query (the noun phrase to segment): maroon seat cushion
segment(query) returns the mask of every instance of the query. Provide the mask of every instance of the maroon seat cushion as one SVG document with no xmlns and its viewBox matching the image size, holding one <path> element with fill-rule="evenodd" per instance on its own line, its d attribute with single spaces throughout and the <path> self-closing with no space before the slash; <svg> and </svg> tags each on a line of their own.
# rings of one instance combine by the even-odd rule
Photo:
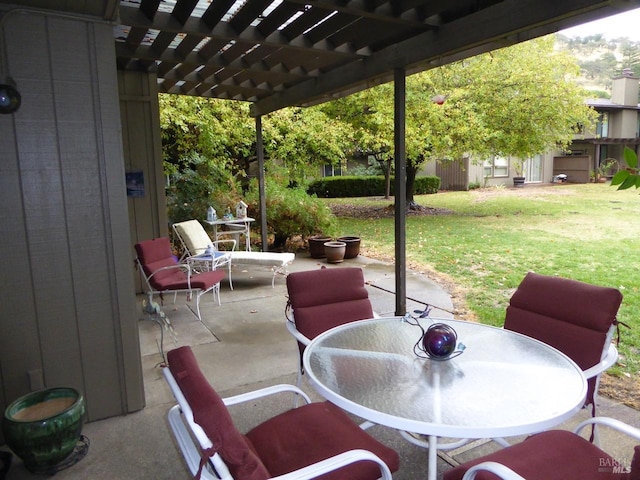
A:
<svg viewBox="0 0 640 480">
<path fill-rule="evenodd" d="M 315 270 L 291 273 L 287 277 L 287 288 L 289 296 L 289 301 L 292 306 L 297 330 L 310 339 L 331 328 L 349 322 L 373 317 L 373 312 L 364 283 L 363 271 L 359 268 L 324 268 Z"/>
<path fill-rule="evenodd" d="M 584 370 L 600 362 L 608 330 L 614 322 L 623 296 L 617 289 L 593 285 L 569 279 L 538 274 L 529 272 L 514 293 L 507 308 L 504 328 L 538 339 L 560 350 L 573 360 Z M 586 404 L 592 403 L 596 379 L 590 379 Z"/>
<path fill-rule="evenodd" d="M 191 275 L 191 287 L 203 290 L 207 290 L 213 286 L 221 281 L 225 276 L 224 271 L 220 270 L 213 270 Z"/>
<path fill-rule="evenodd" d="M 141 242 L 135 245 L 136 253 L 144 271 L 145 276 L 149 277 L 152 273 L 163 267 L 170 267 L 178 265 L 175 256 L 173 256 L 169 239 L 165 237 L 158 238 Z M 159 272 L 152 276 L 149 280 L 151 287 L 158 291 L 177 290 L 184 290 L 189 288 L 189 283 L 185 268 L 171 268 Z M 219 270 L 212 271 L 191 275 L 191 288 L 205 290 L 220 282 L 225 276 L 224 272 Z"/>
<path fill-rule="evenodd" d="M 399 468 L 399 456 L 394 450 L 380 443 L 364 431 L 336 406 L 328 402 L 309 404 L 286 412 L 265 422 L 247 433 L 247 437 L 251 442 L 257 453 L 272 476 L 284 474 L 352 449 L 366 449 L 378 455 L 389 467 L 392 473 Z M 319 477 L 324 480 L 374 480 L 380 477 L 379 467 L 372 462 L 359 462 Z"/>
<path fill-rule="evenodd" d="M 190 347 L 181 347 L 168 352 L 167 357 L 169 368 L 193 412 L 195 422 L 202 427 L 215 448 L 227 465 L 235 480 L 264 480 L 269 478 L 269 473 L 246 440 L 244 436 L 237 430 L 229 413 L 221 398 L 211 386 L 200 370 L 194 355 Z"/>
<path fill-rule="evenodd" d="M 461 480 L 464 474 L 471 466 L 487 461 L 493 461 L 505 465 L 528 480 L 633 480 L 637 480 L 638 471 L 631 474 L 627 472 L 629 465 L 619 465 L 616 460 L 583 438 L 570 432 L 561 430 L 552 430 L 535 435 L 520 443 L 488 455 L 463 464 L 443 473 L 443 480 Z M 488 472 L 482 472 L 477 475 L 477 480 L 494 480 L 500 478 Z M 617 472 L 614 467 L 618 466 L 622 467 Z"/>
</svg>

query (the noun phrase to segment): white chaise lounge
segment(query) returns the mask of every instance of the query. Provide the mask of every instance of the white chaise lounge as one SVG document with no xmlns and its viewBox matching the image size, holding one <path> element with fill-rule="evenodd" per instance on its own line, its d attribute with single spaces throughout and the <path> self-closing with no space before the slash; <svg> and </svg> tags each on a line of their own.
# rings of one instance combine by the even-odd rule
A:
<svg viewBox="0 0 640 480">
<path fill-rule="evenodd" d="M 275 279 L 277 274 L 288 275 L 288 266 L 294 261 L 295 257 L 294 253 L 286 252 L 283 253 L 273 252 L 237 251 L 223 252 L 231 257 L 231 265 L 250 265 L 270 268 L 273 272 L 272 281 L 272 288 L 275 284 Z M 208 247 L 216 247 L 202 225 L 198 220 L 191 220 L 173 224 L 174 231 L 185 249 L 189 254 L 192 259 L 204 253 Z M 233 289 L 231 277 L 231 269 L 228 276 L 231 289 Z"/>
</svg>

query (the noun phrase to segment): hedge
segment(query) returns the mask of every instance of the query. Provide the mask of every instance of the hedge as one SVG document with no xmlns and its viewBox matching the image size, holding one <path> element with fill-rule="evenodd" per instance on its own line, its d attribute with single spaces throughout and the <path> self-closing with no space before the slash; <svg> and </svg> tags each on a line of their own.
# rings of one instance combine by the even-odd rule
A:
<svg viewBox="0 0 640 480">
<path fill-rule="evenodd" d="M 385 195 L 385 180 L 384 176 L 335 176 L 331 177 L 325 177 L 312 182 L 307 189 L 307 193 L 316 195 L 322 198 L 358 197 L 379 196 Z M 415 179 L 414 192 L 416 195 L 437 193 L 440 187 L 440 178 L 435 176 L 422 176 Z M 391 181 L 391 195 L 394 195 L 394 179 L 392 176 Z"/>
</svg>

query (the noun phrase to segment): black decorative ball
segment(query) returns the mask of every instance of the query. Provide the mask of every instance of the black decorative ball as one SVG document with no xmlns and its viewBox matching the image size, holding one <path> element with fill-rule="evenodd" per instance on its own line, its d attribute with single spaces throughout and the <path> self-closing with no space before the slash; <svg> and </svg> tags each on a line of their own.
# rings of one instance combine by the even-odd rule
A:
<svg viewBox="0 0 640 480">
<path fill-rule="evenodd" d="M 422 337 L 422 345 L 425 353 L 430 357 L 438 359 L 445 359 L 451 355 L 455 350 L 457 342 L 457 335 L 454 329 L 445 324 L 437 323 L 430 326 Z"/>
</svg>

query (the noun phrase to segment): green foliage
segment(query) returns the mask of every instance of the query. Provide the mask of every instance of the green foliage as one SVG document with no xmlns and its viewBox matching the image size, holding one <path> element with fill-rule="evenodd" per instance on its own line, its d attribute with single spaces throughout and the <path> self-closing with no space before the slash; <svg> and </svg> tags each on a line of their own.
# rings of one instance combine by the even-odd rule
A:
<svg viewBox="0 0 640 480">
<path fill-rule="evenodd" d="M 327 205 L 316 197 L 308 195 L 303 188 L 288 188 L 276 182 L 268 180 L 266 184 L 266 201 L 268 234 L 274 236 L 273 249 L 285 248 L 286 240 L 297 235 L 307 237 L 315 234 L 324 233 L 330 234 L 336 230 L 336 219 Z M 245 200 L 249 207 L 249 212 L 255 212 L 256 216 L 261 216 L 257 181 L 252 181 L 250 188 L 246 195 Z"/>
<path fill-rule="evenodd" d="M 611 181 L 611 186 L 618 186 L 617 190 L 623 190 L 631 188 L 631 187 L 640 188 L 640 169 L 638 166 L 638 157 L 636 152 L 629 147 L 625 146 L 623 154 L 623 158 L 627 166 L 627 168 L 619 170 L 613 177 Z"/>
<path fill-rule="evenodd" d="M 325 177 L 310 183 L 307 192 L 311 194 L 326 198 L 381 196 L 385 193 L 385 178 L 382 176 L 338 176 L 334 177 Z M 419 194 L 430 194 L 437 193 L 440 187 L 440 178 L 433 176 L 425 176 L 416 178 L 414 191 Z M 393 178 L 391 178 L 392 182 L 391 194 L 394 194 L 393 185 Z"/>
<path fill-rule="evenodd" d="M 579 72 L 574 60 L 567 55 L 554 49 L 554 40 L 552 35 L 482 55 L 449 65 L 443 68 L 445 84 L 440 93 L 448 96 L 441 113 L 456 119 L 456 129 L 446 124 L 447 130 L 440 134 L 450 139 L 445 143 L 453 146 L 441 151 L 441 155 L 447 155 L 447 149 L 457 153 L 468 152 L 481 159 L 497 155 L 506 157 L 527 158 L 543 153 L 551 149 L 562 148 L 571 143 L 580 126 L 592 125 L 596 113 L 584 104 L 585 92 L 574 82 Z"/>
<path fill-rule="evenodd" d="M 241 180 L 254 175 L 257 163 L 255 120 L 250 117 L 247 103 L 178 95 L 161 94 L 159 98 L 160 105 L 163 154 L 168 174 L 189 167 L 188 161 L 193 151 L 230 170 Z M 287 108 L 272 113 L 264 118 L 262 128 L 266 163 L 278 163 L 287 170 L 287 177 L 296 183 L 305 183 L 308 176 L 316 172 L 319 166 L 327 163 L 336 164 L 346 160 L 346 153 L 352 149 L 351 130 L 347 125 L 327 117 L 320 109 Z"/>
<path fill-rule="evenodd" d="M 182 170 L 176 171 L 170 176 L 169 185 L 166 190 L 168 215 L 169 221 L 173 223 L 191 219 L 206 219 L 206 210 L 211 204 L 221 217 L 226 207 L 233 208 L 241 196 L 239 185 L 229 170 L 223 168 L 218 164 L 202 156 L 193 153 L 180 160 L 185 166 Z"/>
<path fill-rule="evenodd" d="M 348 171 L 349 175 L 356 176 L 367 176 L 384 175 L 383 169 L 381 167 L 373 158 L 374 157 L 369 157 L 367 166 L 360 164 L 358 164 L 352 167 L 349 167 Z"/>
<path fill-rule="evenodd" d="M 160 122 L 162 137 L 164 160 L 179 169 L 183 168 L 193 151 L 221 165 L 225 165 L 237 172 L 246 170 L 246 164 L 255 154 L 255 125 L 248 112 L 248 106 L 243 103 L 212 99 L 179 95 L 159 94 Z"/>
<path fill-rule="evenodd" d="M 572 141 L 580 126 L 590 126 L 595 118 L 595 112 L 584 104 L 584 91 L 573 81 L 579 72 L 576 62 L 566 54 L 555 50 L 553 35 L 491 52 L 407 77 L 406 123 L 407 199 L 411 201 L 410 181 L 426 160 L 453 160 L 471 154 L 480 161 L 495 155 L 508 157 L 525 158 L 567 145 Z M 328 116 L 349 123 L 354 129 L 355 150 L 378 158 L 381 162 L 393 158 L 394 136 L 393 85 L 385 84 L 336 101 L 322 108 Z M 437 94 L 447 97 L 442 106 L 433 102 L 432 97 Z"/>
<path fill-rule="evenodd" d="M 265 156 L 280 165 L 287 170 L 287 176 L 292 182 L 303 184 L 307 182 L 309 177 L 316 174 L 319 166 L 326 164 L 339 164 L 346 161 L 348 152 L 352 148 L 351 132 L 347 125 L 328 117 L 319 108 L 287 108 L 272 113 L 265 118 L 263 124 Z"/>
</svg>

